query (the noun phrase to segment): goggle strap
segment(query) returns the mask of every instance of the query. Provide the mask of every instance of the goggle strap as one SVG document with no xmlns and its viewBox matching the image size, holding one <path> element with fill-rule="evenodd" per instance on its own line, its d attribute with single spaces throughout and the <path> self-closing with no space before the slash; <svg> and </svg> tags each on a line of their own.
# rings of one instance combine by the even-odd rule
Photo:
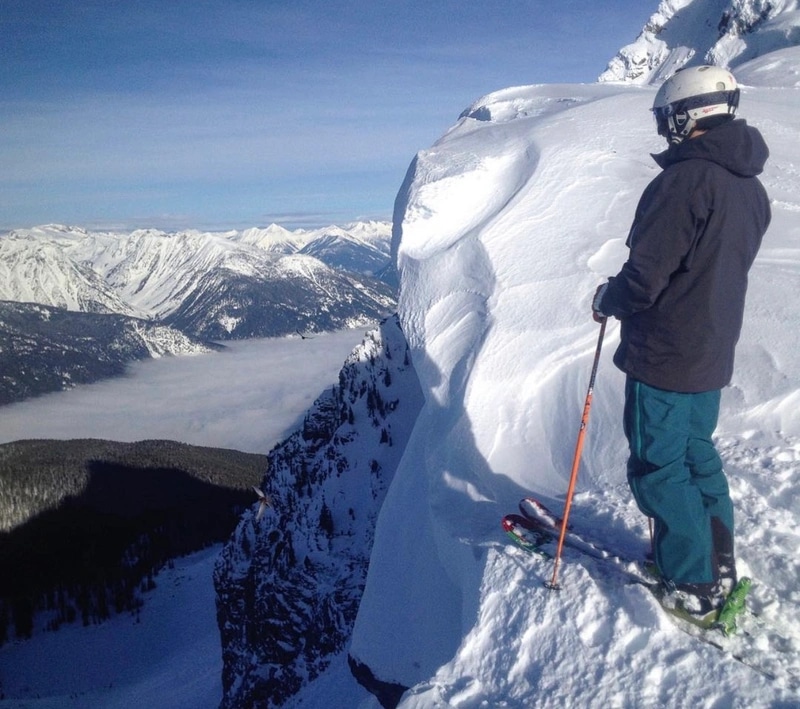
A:
<svg viewBox="0 0 800 709">
<path fill-rule="evenodd" d="M 653 109 L 653 111 L 657 118 L 661 116 L 668 117 L 675 114 L 684 113 L 696 108 L 712 105 L 726 103 L 729 108 L 737 108 L 739 103 L 740 92 L 738 88 L 732 91 L 726 91 L 714 92 L 688 98 L 677 102 Z"/>
</svg>

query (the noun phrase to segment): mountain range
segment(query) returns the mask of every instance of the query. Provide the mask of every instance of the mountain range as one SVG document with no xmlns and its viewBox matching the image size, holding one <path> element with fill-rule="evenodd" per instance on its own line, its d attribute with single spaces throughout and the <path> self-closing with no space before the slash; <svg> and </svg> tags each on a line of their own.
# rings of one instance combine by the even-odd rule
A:
<svg viewBox="0 0 800 709">
<path fill-rule="evenodd" d="M 288 230 L 276 225 L 221 233 L 138 230 L 129 233 L 92 232 L 76 227 L 50 225 L 12 231 L 0 237 L 0 368 L 0 405 L 123 372 L 127 362 L 148 357 L 209 351 L 225 340 L 283 336 L 340 329 L 376 322 L 394 310 L 396 299 L 389 262 L 390 224 L 379 222 L 364 222 L 316 230 Z"/>
</svg>

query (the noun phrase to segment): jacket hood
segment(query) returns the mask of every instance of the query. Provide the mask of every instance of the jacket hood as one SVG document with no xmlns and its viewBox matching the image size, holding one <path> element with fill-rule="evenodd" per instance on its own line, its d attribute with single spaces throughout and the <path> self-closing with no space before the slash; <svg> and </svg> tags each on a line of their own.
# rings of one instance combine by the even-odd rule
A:
<svg viewBox="0 0 800 709">
<path fill-rule="evenodd" d="M 769 156 L 769 150 L 760 132 L 755 128 L 747 125 L 744 119 L 735 119 L 722 125 L 718 126 L 695 138 L 687 139 L 679 144 L 670 146 L 666 151 L 652 156 L 662 169 L 681 161 L 692 159 L 703 159 L 711 161 L 738 175 L 745 177 L 755 177 L 761 173 Z"/>
</svg>

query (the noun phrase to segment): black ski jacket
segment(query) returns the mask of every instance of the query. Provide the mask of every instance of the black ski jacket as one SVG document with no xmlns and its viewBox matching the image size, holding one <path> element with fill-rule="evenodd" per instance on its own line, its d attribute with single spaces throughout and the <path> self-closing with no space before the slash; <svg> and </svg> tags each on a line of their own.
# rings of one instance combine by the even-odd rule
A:
<svg viewBox="0 0 800 709">
<path fill-rule="evenodd" d="M 663 170 L 643 191 L 627 241 L 630 256 L 616 277 L 611 278 L 599 308 L 602 313 L 621 319 L 621 340 L 613 362 L 628 375 L 654 387 L 679 392 L 701 392 L 725 387 L 732 378 L 735 346 L 740 334 L 749 272 L 771 218 L 768 196 L 758 178 L 770 153 L 760 133 L 743 120 L 733 120 L 692 139 L 688 139 L 653 157 Z"/>
</svg>

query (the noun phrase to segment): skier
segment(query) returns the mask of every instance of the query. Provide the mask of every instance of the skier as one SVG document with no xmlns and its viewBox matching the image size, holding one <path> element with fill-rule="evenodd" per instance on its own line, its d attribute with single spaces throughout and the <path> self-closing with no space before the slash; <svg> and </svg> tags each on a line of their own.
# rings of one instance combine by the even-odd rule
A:
<svg viewBox="0 0 800 709">
<path fill-rule="evenodd" d="M 733 508 L 722 463 L 711 437 L 717 425 L 721 390 L 732 378 L 735 346 L 741 330 L 748 274 L 771 218 L 768 196 L 758 178 L 770 153 L 759 131 L 735 116 L 740 94 L 733 74 L 720 67 L 702 66 L 679 71 L 661 86 L 652 105 L 659 133 L 668 141 L 668 150 L 653 156 L 662 170 L 641 195 L 627 240 L 630 255 L 618 274 L 597 288 L 591 307 L 596 320 L 612 316 L 621 320 L 621 340 L 613 361 L 626 375 L 623 427 L 629 444 L 628 482 L 640 510 L 654 519 L 654 556 L 663 584 L 662 604 L 691 615 L 698 623 L 712 623 L 736 579 Z"/>
</svg>

